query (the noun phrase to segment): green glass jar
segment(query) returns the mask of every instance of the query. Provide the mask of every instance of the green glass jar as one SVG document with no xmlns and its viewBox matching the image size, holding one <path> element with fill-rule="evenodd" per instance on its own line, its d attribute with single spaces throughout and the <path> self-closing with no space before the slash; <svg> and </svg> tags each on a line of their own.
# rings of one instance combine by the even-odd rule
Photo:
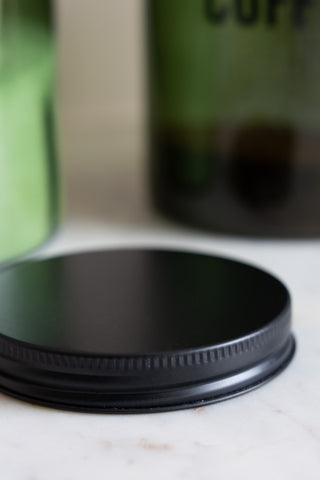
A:
<svg viewBox="0 0 320 480">
<path fill-rule="evenodd" d="M 149 0 L 148 5 L 148 40 L 149 46 L 152 197 L 157 207 L 163 212 L 186 222 L 211 229 L 246 234 L 287 236 L 320 234 L 320 62 L 317 51 L 320 40 L 320 3 L 303 0 Z"/>
<path fill-rule="evenodd" d="M 55 56 L 52 5 L 51 0 L 3 0 L 0 4 L 0 262 L 10 260 L 34 248 L 45 240 L 53 230 L 57 221 L 57 178 L 55 154 L 54 115 L 54 76 Z"/>
</svg>

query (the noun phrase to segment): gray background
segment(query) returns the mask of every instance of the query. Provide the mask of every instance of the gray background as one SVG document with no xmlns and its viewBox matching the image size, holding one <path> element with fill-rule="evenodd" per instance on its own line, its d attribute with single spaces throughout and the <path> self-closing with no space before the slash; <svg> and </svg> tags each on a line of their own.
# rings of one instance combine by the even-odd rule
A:
<svg viewBox="0 0 320 480">
<path fill-rule="evenodd" d="M 60 154 L 65 190 L 65 211 L 67 217 L 86 217 L 103 218 L 114 221 L 129 220 L 126 212 L 128 201 L 132 207 L 131 220 L 139 222 L 146 201 L 143 129 L 144 131 L 144 98 L 145 88 L 144 57 L 144 0 L 58 0 L 56 4 L 57 8 L 59 56 L 59 96 Z"/>
</svg>

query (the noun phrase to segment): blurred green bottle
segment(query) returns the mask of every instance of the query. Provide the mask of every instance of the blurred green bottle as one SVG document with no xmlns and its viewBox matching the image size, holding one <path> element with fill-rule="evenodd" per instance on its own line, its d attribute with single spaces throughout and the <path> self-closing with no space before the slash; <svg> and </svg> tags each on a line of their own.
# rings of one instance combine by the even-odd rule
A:
<svg viewBox="0 0 320 480">
<path fill-rule="evenodd" d="M 46 239 L 55 227 L 57 219 L 57 180 L 55 156 L 54 121 L 54 70 L 55 58 L 52 4 L 51 0 L 1 0 L 0 5 L 0 262 L 19 256 L 34 248 Z"/>
<path fill-rule="evenodd" d="M 310 0 L 149 0 L 148 5 L 148 29 L 150 88 L 150 142 L 152 193 L 155 204 L 163 212 L 186 222 L 207 228 L 235 233 L 273 236 L 318 235 L 320 231 L 320 60 L 317 47 L 320 43 L 320 3 Z"/>
</svg>

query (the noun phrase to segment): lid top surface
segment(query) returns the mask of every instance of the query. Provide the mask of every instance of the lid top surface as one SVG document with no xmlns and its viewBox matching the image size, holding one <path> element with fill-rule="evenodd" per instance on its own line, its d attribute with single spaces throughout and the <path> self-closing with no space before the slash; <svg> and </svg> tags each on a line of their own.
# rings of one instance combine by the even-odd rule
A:
<svg viewBox="0 0 320 480">
<path fill-rule="evenodd" d="M 177 252 L 150 250 L 112 250 L 108 251 L 78 254 L 22 264 L 0 272 L 0 333 L 23 342 L 55 350 L 76 353 L 115 355 L 139 355 L 202 348 L 230 341 L 251 334 L 267 325 L 286 309 L 290 302 L 288 291 L 278 280 L 261 270 L 233 261 L 206 255 Z"/>
</svg>

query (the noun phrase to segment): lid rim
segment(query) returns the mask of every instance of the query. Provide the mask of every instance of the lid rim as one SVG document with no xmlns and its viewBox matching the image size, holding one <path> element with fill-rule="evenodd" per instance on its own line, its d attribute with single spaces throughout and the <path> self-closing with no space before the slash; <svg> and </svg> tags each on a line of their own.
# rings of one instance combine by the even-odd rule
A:
<svg viewBox="0 0 320 480">
<path fill-rule="evenodd" d="M 291 307 L 288 300 L 285 310 L 278 315 L 273 321 L 259 329 L 247 335 L 225 342 L 203 347 L 151 353 L 143 354 L 93 354 L 86 352 L 69 352 L 65 350 L 31 344 L 0 334 L 0 355 L 16 362 L 26 362 L 30 365 L 61 369 L 65 372 L 69 369 L 73 371 L 78 369 L 91 371 L 96 370 L 127 372 L 164 368 L 175 368 L 180 365 L 189 367 L 222 361 L 227 358 L 234 357 L 253 351 L 259 351 L 268 342 L 272 343 L 273 336 L 280 342 L 290 329 L 291 325 Z"/>
<path fill-rule="evenodd" d="M 26 400 L 34 404 L 71 411 L 90 413 L 143 413 L 162 412 L 174 410 L 191 408 L 215 403 L 238 396 L 259 387 L 279 374 L 290 362 L 294 354 L 296 346 L 294 338 L 291 334 L 282 351 L 261 363 L 254 366 L 249 370 L 242 371 L 232 376 L 227 376 L 196 384 L 192 384 L 188 387 L 171 390 L 172 396 L 168 395 L 170 389 L 166 391 L 163 389 L 159 392 L 152 390 L 142 393 L 126 393 L 122 395 L 118 393 L 105 392 L 100 395 L 95 392 L 88 395 L 88 392 L 81 392 L 51 389 L 47 390 L 40 385 L 31 386 L 28 382 L 20 383 L 6 375 L 5 378 L 0 374 L 1 391 L 21 400 Z M 35 396 L 29 393 L 38 389 L 41 395 Z M 64 402 L 60 400 L 64 397 Z"/>
</svg>

